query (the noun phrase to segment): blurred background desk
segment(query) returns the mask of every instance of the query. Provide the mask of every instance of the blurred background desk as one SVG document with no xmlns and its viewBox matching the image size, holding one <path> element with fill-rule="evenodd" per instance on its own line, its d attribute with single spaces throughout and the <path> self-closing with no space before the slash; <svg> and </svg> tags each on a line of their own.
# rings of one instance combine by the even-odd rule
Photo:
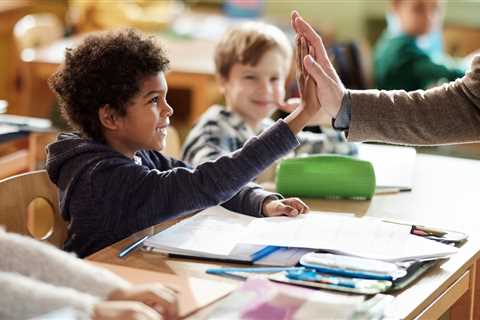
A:
<svg viewBox="0 0 480 320">
<path fill-rule="evenodd" d="M 219 96 L 215 81 L 213 56 L 214 52 L 215 42 L 210 40 L 174 38 L 159 34 L 159 39 L 166 51 L 170 62 L 170 66 L 167 78 L 169 89 L 169 102 L 174 108 L 175 114 L 172 122 L 182 122 L 189 126 L 194 123 L 198 116 L 212 104 Z M 78 37 L 62 39 L 48 46 L 27 51 L 22 57 L 24 68 L 24 83 L 19 94 L 23 99 L 22 103 L 16 105 L 16 110 L 10 111 L 18 114 L 41 117 L 49 117 L 56 99 L 53 94 L 47 87 L 47 79 L 64 61 L 65 48 L 72 48 L 82 39 Z M 179 99 L 182 103 L 176 103 Z"/>
<path fill-rule="evenodd" d="M 467 232 L 471 239 L 461 247 L 458 253 L 439 266 L 435 267 L 410 287 L 397 294 L 389 314 L 395 318 L 408 319 L 418 318 L 425 319 L 436 319 L 450 310 L 450 319 L 472 319 L 475 313 L 477 320 L 480 313 L 480 301 L 478 293 L 480 286 L 476 285 L 480 278 L 476 276 L 476 267 L 480 254 L 480 222 L 478 218 L 478 183 L 480 179 L 480 161 L 425 155 L 419 154 L 417 158 L 414 180 L 413 191 L 388 195 L 377 195 L 370 201 L 303 199 L 315 210 L 346 212 L 352 212 L 359 216 L 367 216 L 387 218 L 434 226 L 442 226 Z M 145 234 L 160 231 L 175 222 L 167 222 L 139 233 L 102 250 L 87 258 L 90 260 L 135 267 L 180 275 L 187 275 L 221 280 L 221 278 L 205 274 L 205 270 L 215 264 L 199 260 L 175 259 L 158 254 L 139 251 L 134 252 L 125 259 L 120 259 L 116 256 L 121 248 Z"/>
</svg>

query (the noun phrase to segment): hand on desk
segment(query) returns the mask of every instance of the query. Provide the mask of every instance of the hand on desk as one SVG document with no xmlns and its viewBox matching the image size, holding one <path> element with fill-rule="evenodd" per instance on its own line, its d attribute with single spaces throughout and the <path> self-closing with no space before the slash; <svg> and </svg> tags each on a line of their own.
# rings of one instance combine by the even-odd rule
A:
<svg viewBox="0 0 480 320">
<path fill-rule="evenodd" d="M 288 198 L 284 199 L 276 200 L 270 199 L 266 199 L 263 204 L 262 212 L 265 217 L 283 216 L 281 215 L 294 217 L 300 214 L 304 214 L 308 212 L 309 208 L 303 201 L 298 198 Z"/>
<path fill-rule="evenodd" d="M 113 301 L 125 300 L 138 302 L 141 303 L 151 311 L 155 310 L 158 315 L 162 316 L 158 318 L 167 320 L 170 319 L 177 319 L 178 313 L 178 303 L 176 293 L 171 289 L 160 284 L 148 284 L 144 285 L 137 285 L 124 289 L 119 289 L 112 292 L 108 298 L 108 300 Z M 157 319 L 156 317 L 151 319 Z"/>
<path fill-rule="evenodd" d="M 161 320 L 162 316 L 157 313 L 156 311 L 142 303 L 134 301 L 102 301 L 95 306 L 92 316 L 92 320 Z"/>
</svg>

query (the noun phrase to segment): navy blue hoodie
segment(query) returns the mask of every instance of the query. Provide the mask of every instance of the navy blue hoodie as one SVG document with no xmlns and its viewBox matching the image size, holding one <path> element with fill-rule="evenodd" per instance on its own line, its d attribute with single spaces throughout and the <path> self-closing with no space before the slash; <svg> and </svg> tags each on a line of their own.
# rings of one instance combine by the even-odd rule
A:
<svg viewBox="0 0 480 320">
<path fill-rule="evenodd" d="M 263 202 L 266 197 L 274 195 L 249 182 L 273 162 L 284 155 L 291 149 L 297 147 L 299 143 L 284 121 L 280 120 L 274 125 L 258 137 L 252 138 L 242 149 L 213 161 L 207 162 L 194 169 L 182 162 L 165 156 L 155 151 L 137 151 L 137 162 L 116 151 L 107 145 L 83 138 L 75 134 L 61 134 L 56 142 L 48 145 L 47 170 L 51 180 L 59 187 L 60 208 L 64 219 L 69 222 L 68 238 L 64 246 L 65 250 L 74 252 L 81 257 L 87 256 L 136 232 L 177 216 L 220 204 L 230 210 L 254 216 L 260 217 Z"/>
</svg>

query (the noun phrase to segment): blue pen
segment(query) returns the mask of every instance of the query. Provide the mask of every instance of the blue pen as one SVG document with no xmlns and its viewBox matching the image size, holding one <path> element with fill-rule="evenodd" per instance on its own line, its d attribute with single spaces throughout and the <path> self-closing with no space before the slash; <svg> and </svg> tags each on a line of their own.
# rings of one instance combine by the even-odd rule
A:
<svg viewBox="0 0 480 320">
<path fill-rule="evenodd" d="M 141 246 L 146 239 L 150 237 L 149 235 L 148 235 L 132 243 L 121 249 L 117 256 L 120 258 L 124 258 L 126 256 L 131 252 Z"/>
<path fill-rule="evenodd" d="M 268 245 L 270 246 L 266 246 L 260 250 L 256 252 L 251 255 L 251 262 L 253 263 L 265 257 L 282 248 L 283 247 L 277 246 L 272 246 Z"/>
<path fill-rule="evenodd" d="M 210 274 L 222 275 L 224 274 L 240 272 L 249 273 L 272 273 L 284 271 L 298 271 L 306 269 L 303 267 L 264 267 L 250 268 L 246 267 L 248 268 L 215 268 L 207 269 L 206 272 Z"/>
<path fill-rule="evenodd" d="M 351 288 L 356 288 L 356 285 L 354 281 L 349 279 L 343 279 L 332 276 L 324 276 L 320 275 L 313 269 L 304 269 L 302 270 L 287 270 L 287 275 L 286 273 L 287 278 L 295 280 L 307 281 L 311 281 L 334 285 Z"/>
<path fill-rule="evenodd" d="M 354 278 L 358 278 L 375 280 L 379 280 L 392 281 L 393 277 L 391 275 L 362 271 L 353 271 L 344 269 L 334 268 L 330 268 L 322 266 L 319 266 L 311 264 L 304 264 L 303 265 L 310 268 L 315 269 L 318 273 L 332 274 L 345 277 Z"/>
</svg>

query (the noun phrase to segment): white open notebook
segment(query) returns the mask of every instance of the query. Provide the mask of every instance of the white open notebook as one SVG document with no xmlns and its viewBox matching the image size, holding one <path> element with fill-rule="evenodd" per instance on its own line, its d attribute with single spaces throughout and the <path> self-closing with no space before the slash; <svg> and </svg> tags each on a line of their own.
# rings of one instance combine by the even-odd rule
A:
<svg viewBox="0 0 480 320">
<path fill-rule="evenodd" d="M 252 262 L 251 255 L 265 247 L 265 245 L 245 244 L 238 242 L 239 238 L 254 218 L 244 215 L 232 212 L 222 207 L 215 207 L 203 211 L 189 218 L 184 220 L 146 240 L 143 245 L 154 250 L 177 255 L 213 259 L 228 260 L 242 262 Z M 280 249 L 253 263 L 258 265 L 279 266 L 295 266 L 302 256 L 313 250 L 301 248 L 280 248 Z"/>
<path fill-rule="evenodd" d="M 285 217 L 263 218 L 255 218 L 235 213 L 220 207 L 214 207 L 203 211 L 161 232 L 145 241 L 145 245 L 169 253 L 201 257 L 249 261 L 249 255 L 264 246 L 271 245 L 292 248 L 301 248 L 296 254 L 301 255 L 311 249 L 319 249 L 346 254 L 389 261 L 445 257 L 457 252 L 456 248 L 410 234 L 407 226 L 383 222 L 379 219 L 369 218 L 357 218 L 350 215 L 345 215 L 320 212 L 313 212 L 293 218 Z M 281 258 L 276 261 L 271 261 L 268 265 L 290 265 L 280 263 Z M 290 254 L 284 253 L 284 259 Z M 296 257 L 295 252 L 290 255 Z M 271 259 L 275 259 L 273 254 Z"/>
</svg>

